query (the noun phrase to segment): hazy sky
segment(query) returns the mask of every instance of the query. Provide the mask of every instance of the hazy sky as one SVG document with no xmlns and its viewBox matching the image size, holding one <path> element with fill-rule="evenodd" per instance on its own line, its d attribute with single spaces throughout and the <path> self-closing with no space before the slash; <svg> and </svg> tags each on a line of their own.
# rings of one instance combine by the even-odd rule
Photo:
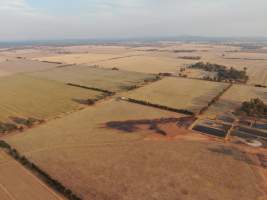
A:
<svg viewBox="0 0 267 200">
<path fill-rule="evenodd" d="M 267 0 L 0 0 L 0 41 L 7 40 L 55 39 L 76 38 L 99 38 L 106 37 L 110 38 L 129 37 L 156 36 L 190 35 L 209 36 L 267 36 Z"/>
</svg>

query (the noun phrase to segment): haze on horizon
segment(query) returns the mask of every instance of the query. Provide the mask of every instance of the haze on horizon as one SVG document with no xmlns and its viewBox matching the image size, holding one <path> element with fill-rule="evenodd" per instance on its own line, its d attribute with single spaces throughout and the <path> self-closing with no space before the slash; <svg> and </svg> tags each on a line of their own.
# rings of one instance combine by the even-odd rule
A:
<svg viewBox="0 0 267 200">
<path fill-rule="evenodd" d="M 234 36 L 236 37 L 267 36 L 267 1 L 265 0 L 162 0 L 68 0 L 0 0 L 0 41 L 17 40 L 60 39 L 77 38 L 113 38 L 146 37 L 151 36 L 155 37 L 166 36 L 188 35 L 209 36 Z"/>
</svg>

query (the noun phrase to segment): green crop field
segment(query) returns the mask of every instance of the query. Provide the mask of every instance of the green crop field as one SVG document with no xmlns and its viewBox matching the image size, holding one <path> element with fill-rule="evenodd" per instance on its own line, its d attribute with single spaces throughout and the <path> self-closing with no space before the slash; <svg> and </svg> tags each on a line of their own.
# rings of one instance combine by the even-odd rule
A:
<svg viewBox="0 0 267 200">
<path fill-rule="evenodd" d="M 39 79 L 30 76 L 22 75 L 15 75 L 12 76 L 0 78 L 0 89 L 1 93 L 0 104 L 0 121 L 3 122 L 8 121 L 12 117 L 19 117 L 26 118 L 31 117 L 41 119 L 47 119 L 52 118 L 62 113 L 69 112 L 82 106 L 79 101 L 90 99 L 94 99 L 98 97 L 102 93 L 98 92 L 79 88 L 71 87 L 59 82 Z"/>
<path fill-rule="evenodd" d="M 130 98 L 143 101 L 149 102 L 149 103 L 161 105 L 177 109 L 182 109 L 190 111 L 196 113 L 209 103 L 211 100 L 229 85 L 224 83 L 210 82 L 206 81 L 189 79 L 179 78 L 164 78 L 164 79 L 133 91 L 127 93 L 123 93 L 124 96 Z"/>
<path fill-rule="evenodd" d="M 32 73 L 33 76 L 38 77 L 46 78 L 47 79 L 60 81 L 66 83 L 70 83 L 84 86 L 97 88 L 114 92 L 117 92 L 122 90 L 126 90 L 134 86 L 143 84 L 145 80 L 155 79 L 155 75 L 140 73 L 136 72 L 120 71 L 108 69 L 104 69 L 84 66 L 68 66 L 70 67 L 58 68 L 55 69 Z"/>
<path fill-rule="evenodd" d="M 239 152 L 233 148 L 214 142 L 178 140 L 158 140 L 148 139 L 150 134 L 154 133 L 148 123 L 146 128 L 141 122 L 145 120 L 152 122 L 156 119 L 183 116 L 178 114 L 122 101 L 109 100 L 59 119 L 54 120 L 21 134 L 10 136 L 6 141 L 54 178 L 62 183 L 84 199 L 107 199 L 111 200 L 134 199 L 150 200 L 152 198 L 156 200 L 177 200 L 177 196 L 181 199 L 197 199 L 201 200 L 214 199 L 220 200 L 231 199 L 238 199 L 247 200 L 256 199 L 262 194 L 256 183 L 257 179 L 251 168 Z M 224 154 L 225 151 L 232 154 Z"/>
</svg>

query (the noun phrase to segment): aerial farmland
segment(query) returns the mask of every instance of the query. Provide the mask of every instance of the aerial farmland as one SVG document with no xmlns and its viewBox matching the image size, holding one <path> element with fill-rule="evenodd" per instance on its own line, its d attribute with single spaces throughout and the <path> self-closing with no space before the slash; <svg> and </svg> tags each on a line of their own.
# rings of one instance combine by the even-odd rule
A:
<svg viewBox="0 0 267 200">
<path fill-rule="evenodd" d="M 264 114 L 267 101 L 265 58 L 266 53 L 264 49 L 248 50 L 237 44 L 191 43 L 173 42 L 156 42 L 154 43 L 122 43 L 118 44 L 45 46 L 38 47 L 1 50 L 0 57 L 0 199 L 7 200 L 55 199 L 78 200 L 124 200 L 129 199 L 154 200 L 208 200 L 264 200 L 267 196 L 267 121 Z M 26 193 L 25 198 L 21 198 L 21 193 Z M 194 68 L 195 64 L 204 68 Z"/>
<path fill-rule="evenodd" d="M 148 134 L 155 132 L 151 127 L 153 121 L 160 124 L 156 119 L 165 118 L 180 118 L 184 116 L 126 102 L 112 100 L 76 113 L 31 130 L 23 135 L 7 139 L 10 144 L 24 155 L 61 182 L 84 199 L 121 199 L 125 198 L 150 199 L 150 194 L 145 191 L 149 190 L 160 199 L 173 199 L 177 196 L 204 199 L 209 198 L 224 199 L 229 198 L 233 199 L 241 197 L 238 191 L 231 188 L 240 186 L 240 179 L 244 180 L 242 184 L 243 191 L 242 198 L 247 200 L 255 198 L 262 194 L 254 183 L 256 180 L 247 164 L 222 154 L 217 155 L 221 148 L 231 149 L 231 147 L 223 147 L 219 144 L 208 145 L 206 141 L 168 140 L 161 139 L 154 141 L 153 137 L 149 138 Z M 221 184 L 229 185 L 226 193 L 219 188 Z M 205 183 L 205 189 L 197 188 L 200 183 Z M 164 179 L 164 184 L 171 186 L 163 188 L 160 179 Z M 204 193 L 207 188 L 213 190 L 208 194 Z M 238 151 L 230 150 L 238 156 Z M 179 184 L 182 179 L 184 184 Z M 145 119 L 148 123 L 142 123 Z M 193 161 L 190 155 L 194 155 Z M 231 166 L 237 166 L 234 170 Z"/>
</svg>

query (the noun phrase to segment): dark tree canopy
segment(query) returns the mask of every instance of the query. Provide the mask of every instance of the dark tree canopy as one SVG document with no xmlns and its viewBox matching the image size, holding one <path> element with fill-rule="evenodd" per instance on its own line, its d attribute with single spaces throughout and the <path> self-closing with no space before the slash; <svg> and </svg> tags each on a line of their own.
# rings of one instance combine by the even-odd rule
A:
<svg viewBox="0 0 267 200">
<path fill-rule="evenodd" d="M 225 67 L 227 66 L 216 64 L 208 63 L 200 62 L 199 62 L 188 67 L 191 67 L 189 68 L 201 69 L 205 71 L 212 72 L 216 72 L 217 74 L 217 81 L 227 81 L 225 80 L 232 81 L 230 80 L 241 82 L 246 82 L 248 79 L 248 77 L 246 73 L 246 70 L 237 70 L 232 67 L 230 68 Z"/>
<path fill-rule="evenodd" d="M 249 101 L 243 102 L 241 107 L 238 111 L 238 113 L 240 113 L 248 115 L 248 116 L 261 117 L 267 116 L 267 106 L 261 99 L 257 98 L 256 99 L 252 99 Z"/>
</svg>

